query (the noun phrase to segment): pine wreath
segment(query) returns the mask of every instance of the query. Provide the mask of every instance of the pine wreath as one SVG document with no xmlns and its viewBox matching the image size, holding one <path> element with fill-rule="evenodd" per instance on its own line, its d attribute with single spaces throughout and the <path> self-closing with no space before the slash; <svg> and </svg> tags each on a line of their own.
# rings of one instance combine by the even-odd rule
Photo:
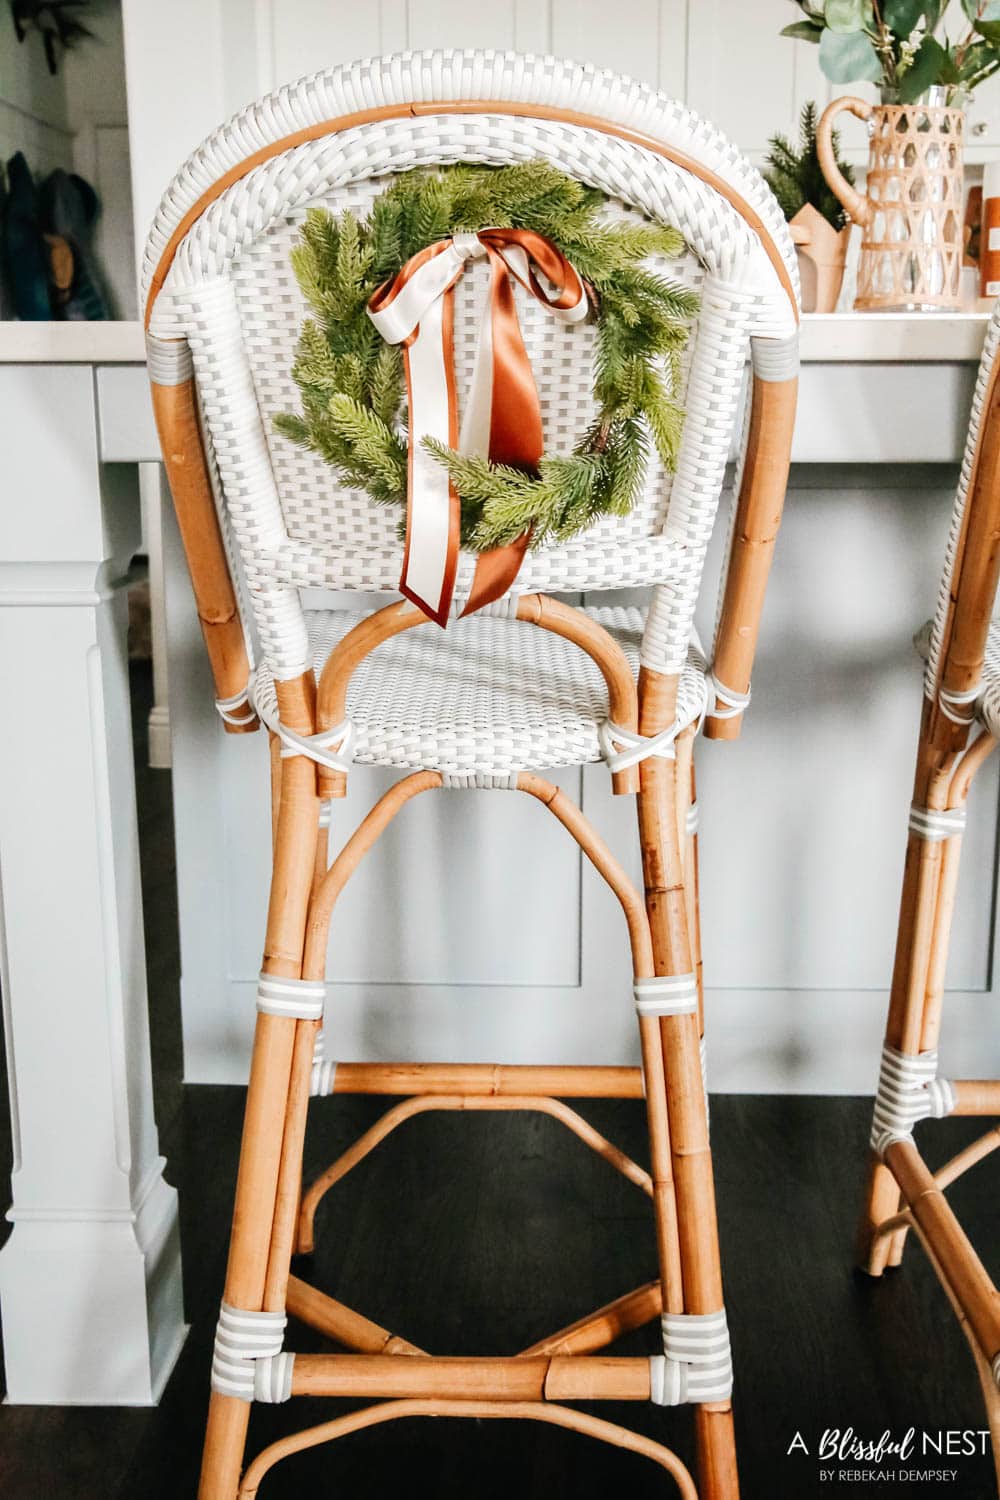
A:
<svg viewBox="0 0 1000 1500">
<path fill-rule="evenodd" d="M 677 230 L 657 222 L 613 221 L 602 215 L 606 198 L 540 160 L 499 168 L 463 164 L 402 174 L 374 201 L 367 219 L 311 208 L 290 259 L 312 315 L 302 327 L 292 374 L 302 398 L 302 412 L 277 415 L 276 431 L 320 456 L 349 487 L 365 490 L 377 503 L 405 507 L 407 494 L 407 415 L 400 349 L 384 343 L 365 310 L 374 292 L 416 253 L 457 231 L 493 226 L 531 229 L 555 242 L 583 278 L 596 327 L 594 370 L 595 420 L 569 454 L 543 454 L 535 474 L 460 453 L 432 439 L 423 440 L 448 472 L 461 504 L 461 545 L 477 553 L 507 544 L 532 527 L 531 546 L 566 541 L 604 514 L 626 515 L 641 495 L 651 442 L 667 470 L 675 467 L 683 416 L 678 399 L 680 360 L 699 301 L 692 291 L 642 264 L 652 254 L 674 259 L 685 247 Z"/>
</svg>

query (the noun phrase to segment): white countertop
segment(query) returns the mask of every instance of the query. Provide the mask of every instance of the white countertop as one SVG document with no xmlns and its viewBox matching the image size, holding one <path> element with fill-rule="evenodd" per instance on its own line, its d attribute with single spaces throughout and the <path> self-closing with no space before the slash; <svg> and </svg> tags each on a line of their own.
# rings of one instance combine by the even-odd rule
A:
<svg viewBox="0 0 1000 1500">
<path fill-rule="evenodd" d="M 941 314 L 806 314 L 802 322 L 801 356 L 804 363 L 976 362 L 980 355 L 988 314 L 978 311 Z M 70 323 L 0 322 L 0 364 L 39 363 L 141 364 L 145 362 L 143 334 L 139 322 Z"/>
</svg>

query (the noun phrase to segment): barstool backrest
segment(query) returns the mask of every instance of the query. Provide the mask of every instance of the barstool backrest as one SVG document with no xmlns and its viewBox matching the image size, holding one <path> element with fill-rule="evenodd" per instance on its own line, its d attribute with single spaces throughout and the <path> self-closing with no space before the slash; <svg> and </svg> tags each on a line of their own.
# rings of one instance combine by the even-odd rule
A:
<svg viewBox="0 0 1000 1500">
<path fill-rule="evenodd" d="M 568 544 L 528 552 L 517 590 L 577 591 L 656 585 L 643 652 L 644 664 L 664 673 L 678 672 L 685 658 L 703 567 L 729 458 L 739 455 L 739 423 L 748 354 L 752 349 L 755 381 L 789 383 L 796 373 L 797 267 L 787 226 L 760 175 L 719 133 L 677 102 L 610 73 L 554 60 L 484 51 L 408 53 L 336 68 L 293 83 L 249 107 L 214 134 L 181 169 L 162 201 L 147 244 L 143 276 L 152 378 L 166 457 L 221 699 L 238 696 L 247 667 L 234 643 L 231 606 L 240 595 L 242 625 L 279 679 L 303 672 L 309 655 L 299 590 L 310 587 L 375 591 L 395 589 L 402 561 L 394 513 L 343 487 L 323 461 L 274 433 L 273 417 L 299 407 L 290 369 L 305 307 L 288 258 L 306 212 L 315 205 L 364 214 L 395 172 L 454 162 L 505 164 L 542 158 L 607 195 L 611 214 L 653 217 L 679 229 L 688 248 L 668 273 L 697 289 L 701 301 L 683 364 L 684 432 L 674 475 L 652 458 L 644 497 L 629 517 L 604 517 Z M 541 401 L 547 451 L 568 452 L 593 414 L 593 328 L 559 325 L 527 298 L 519 299 L 519 314 Z M 478 265 L 458 284 L 455 312 L 456 375 L 460 402 L 471 373 L 482 287 Z M 201 439 L 204 494 L 212 494 L 219 520 L 184 513 L 198 508 L 192 454 L 170 468 L 191 373 Z M 467 590 L 475 558 L 462 556 L 457 591 Z M 243 579 L 226 595 L 224 564 Z"/>
</svg>

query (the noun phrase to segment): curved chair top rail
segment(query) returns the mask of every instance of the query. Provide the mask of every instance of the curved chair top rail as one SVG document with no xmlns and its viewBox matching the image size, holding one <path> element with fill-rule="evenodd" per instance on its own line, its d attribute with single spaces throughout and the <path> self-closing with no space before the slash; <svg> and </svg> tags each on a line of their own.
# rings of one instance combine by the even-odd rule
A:
<svg viewBox="0 0 1000 1500">
<path fill-rule="evenodd" d="M 212 134 L 185 163 L 163 197 L 146 244 L 141 277 L 146 324 L 182 239 L 215 199 L 263 163 L 309 141 L 366 124 L 400 118 L 449 113 L 482 113 L 552 119 L 597 130 L 645 147 L 701 179 L 728 201 L 756 234 L 797 319 L 798 279 L 794 248 L 781 212 L 760 175 L 721 133 L 683 105 L 646 86 L 592 66 L 507 52 L 449 50 L 407 53 L 335 67 L 283 87 L 245 108 Z"/>
</svg>

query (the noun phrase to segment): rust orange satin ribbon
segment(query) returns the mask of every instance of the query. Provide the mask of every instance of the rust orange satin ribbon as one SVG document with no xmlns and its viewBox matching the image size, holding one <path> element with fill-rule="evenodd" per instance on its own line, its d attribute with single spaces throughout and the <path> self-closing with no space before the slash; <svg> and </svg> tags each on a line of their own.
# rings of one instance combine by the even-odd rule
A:
<svg viewBox="0 0 1000 1500">
<path fill-rule="evenodd" d="M 460 543 L 460 501 L 442 465 L 423 450 L 420 440 L 429 433 L 465 453 L 478 453 L 496 462 L 536 475 L 544 444 L 539 399 L 517 316 L 512 277 L 561 321 L 580 321 L 589 311 L 583 281 L 561 251 L 549 239 L 526 229 L 487 228 L 476 234 L 460 234 L 420 251 L 371 297 L 368 312 L 384 337 L 403 346 L 409 405 L 409 450 L 406 542 L 400 591 L 442 627 L 447 623 L 456 576 Z M 453 289 L 471 258 L 488 257 L 490 281 L 473 378 L 459 435 L 453 354 Z M 516 578 L 530 538 L 530 528 L 512 542 L 479 555 L 464 616 L 505 595 Z M 543 288 L 542 276 L 557 290 L 553 296 Z"/>
</svg>

